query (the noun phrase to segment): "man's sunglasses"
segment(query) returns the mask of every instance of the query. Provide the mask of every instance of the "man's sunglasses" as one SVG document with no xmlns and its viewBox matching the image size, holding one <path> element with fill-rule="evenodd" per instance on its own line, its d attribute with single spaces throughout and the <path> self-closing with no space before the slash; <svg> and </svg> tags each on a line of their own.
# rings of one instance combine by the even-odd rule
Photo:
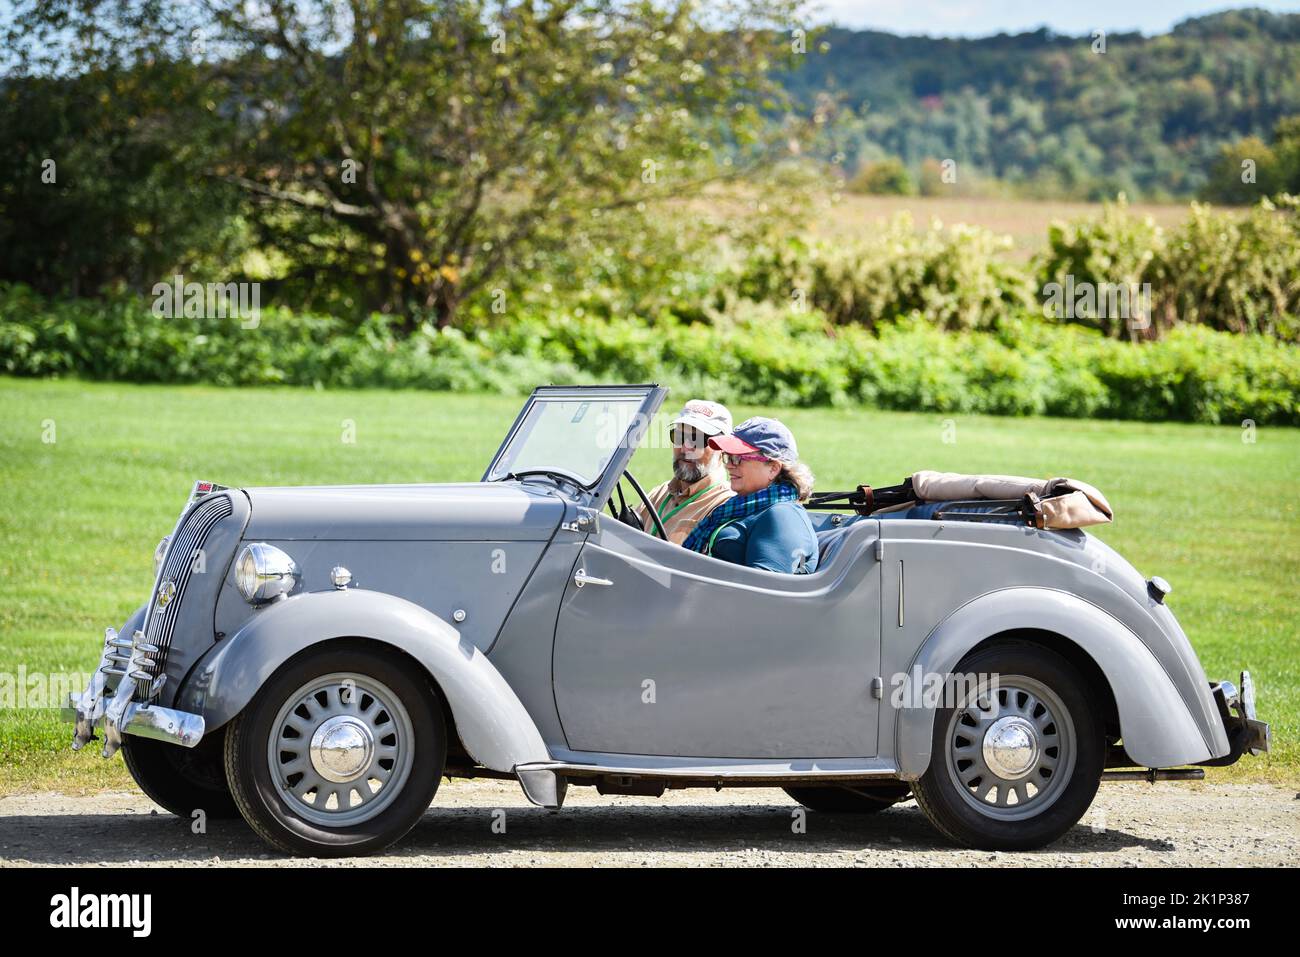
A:
<svg viewBox="0 0 1300 957">
<path fill-rule="evenodd" d="M 686 448 L 703 449 L 707 447 L 709 436 L 692 427 L 688 428 L 675 425 L 669 432 L 670 443 L 674 446 Z"/>
</svg>

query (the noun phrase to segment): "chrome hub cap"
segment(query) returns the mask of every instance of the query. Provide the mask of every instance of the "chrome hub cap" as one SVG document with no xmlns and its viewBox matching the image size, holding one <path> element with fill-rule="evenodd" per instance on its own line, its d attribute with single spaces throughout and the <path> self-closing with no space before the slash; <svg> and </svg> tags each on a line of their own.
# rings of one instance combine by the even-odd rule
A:
<svg viewBox="0 0 1300 957">
<path fill-rule="evenodd" d="M 384 684 L 363 674 L 335 673 L 317 677 L 289 695 L 273 723 L 267 750 L 270 772 L 279 795 L 292 813 L 319 826 L 342 827 L 359 824 L 381 813 L 400 794 L 409 778 L 414 757 L 414 733 L 410 716 L 397 695 Z"/>
<path fill-rule="evenodd" d="M 316 730 L 312 737 L 310 748 L 311 762 L 317 773 L 328 781 L 342 783 L 355 780 L 369 767 L 374 750 L 374 738 L 368 726 L 363 722 L 351 716 L 335 716 L 325 720 Z"/>
<path fill-rule="evenodd" d="M 1056 802 L 1072 777 L 1077 753 L 1073 720 L 1057 693 L 1036 679 L 1021 675 L 1001 675 L 996 690 L 989 690 L 958 704 L 947 721 L 945 762 L 951 783 L 969 805 L 988 818 L 1012 821 L 1035 817 Z"/>
<path fill-rule="evenodd" d="M 994 722 L 984 736 L 982 753 L 986 766 L 997 776 L 1006 780 L 1016 780 L 1023 777 L 1031 771 L 1037 760 L 1039 750 L 1036 729 L 1029 721 L 1017 716 L 1001 718 Z"/>
</svg>

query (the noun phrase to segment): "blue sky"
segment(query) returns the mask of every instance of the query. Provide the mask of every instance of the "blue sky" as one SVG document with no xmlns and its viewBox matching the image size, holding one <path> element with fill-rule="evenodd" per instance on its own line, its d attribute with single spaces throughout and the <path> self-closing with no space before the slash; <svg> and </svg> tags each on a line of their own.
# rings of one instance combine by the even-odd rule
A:
<svg viewBox="0 0 1300 957">
<path fill-rule="evenodd" d="M 1030 31 L 1044 25 L 1058 33 L 1089 36 L 1095 28 L 1113 32 L 1137 30 L 1147 34 L 1162 33 L 1184 18 L 1231 8 L 1260 7 L 1277 12 L 1300 12 L 1300 2 L 1272 0 L 1112 0 L 969 0 L 809 0 L 816 20 L 857 28 L 872 28 L 897 33 L 943 36 L 979 36 Z"/>
</svg>

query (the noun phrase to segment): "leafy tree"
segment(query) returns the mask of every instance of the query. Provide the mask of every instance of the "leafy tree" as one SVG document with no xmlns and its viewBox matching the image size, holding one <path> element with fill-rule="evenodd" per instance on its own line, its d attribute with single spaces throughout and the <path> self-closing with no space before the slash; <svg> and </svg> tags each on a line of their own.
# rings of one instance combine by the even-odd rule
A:
<svg viewBox="0 0 1300 957">
<path fill-rule="evenodd" d="M 1251 205 L 1263 198 L 1283 193 L 1300 194 L 1300 115 L 1283 118 L 1274 126 L 1271 145 L 1252 135 L 1222 147 L 1214 164 L 1208 181 L 1202 192 L 1203 198 L 1228 204 Z"/>
<path fill-rule="evenodd" d="M 1219 156 L 1212 166 L 1202 196 L 1213 201 L 1237 205 L 1248 205 L 1274 192 L 1278 182 L 1278 161 L 1274 150 L 1259 138 L 1252 136 L 1222 147 Z"/>
<path fill-rule="evenodd" d="M 188 271 L 207 257 L 233 258 L 242 239 L 234 216 L 238 200 L 234 190 L 201 175 L 210 150 L 201 127 L 185 124 L 184 117 L 202 108 L 193 98 L 192 71 L 185 64 L 161 62 L 129 71 L 109 66 L 71 78 L 33 76 L 11 79 L 0 84 L 0 155 L 0 278 L 24 282 L 48 294 L 92 295 L 114 282 L 145 290 L 175 270 Z"/>
<path fill-rule="evenodd" d="M 703 183 L 738 175 L 788 149 L 789 136 L 774 137 L 770 119 L 781 116 L 780 90 L 770 78 L 779 57 L 793 52 L 794 0 L 742 0 L 704 11 L 688 0 L 664 3 L 647 0 L 293 0 L 111 3 L 41 0 L 26 5 L 27 34 L 42 29 L 45 44 L 71 36 L 90 38 L 69 51 L 80 71 L 111 62 L 164 58 L 204 63 L 205 111 L 195 122 L 224 121 L 228 148 L 211 154 L 206 172 L 250 196 L 260 236 L 298 262 L 351 263 L 388 310 L 434 314 L 441 326 L 452 322 L 461 301 L 518 266 L 529 251 L 561 247 L 605 218 L 652 201 L 694 193 Z"/>
<path fill-rule="evenodd" d="M 1300 114 L 1281 119 L 1274 129 L 1274 137 L 1273 148 L 1277 159 L 1276 178 L 1276 189 L 1300 197 Z"/>
</svg>

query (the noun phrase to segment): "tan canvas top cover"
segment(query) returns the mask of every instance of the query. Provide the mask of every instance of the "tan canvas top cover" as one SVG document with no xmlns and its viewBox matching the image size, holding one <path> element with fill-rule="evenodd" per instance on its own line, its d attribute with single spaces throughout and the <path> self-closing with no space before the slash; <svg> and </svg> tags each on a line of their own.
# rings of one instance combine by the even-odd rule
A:
<svg viewBox="0 0 1300 957">
<path fill-rule="evenodd" d="M 1029 493 L 1041 499 L 1042 527 L 1053 529 L 1079 528 L 1111 522 L 1114 513 L 1103 494 L 1092 486 L 1072 478 L 1060 477 L 1045 480 L 1017 476 L 995 475 L 975 475 L 925 470 L 914 473 L 912 480 L 913 491 L 920 501 L 936 501 L 978 499 L 1018 499 Z"/>
</svg>

